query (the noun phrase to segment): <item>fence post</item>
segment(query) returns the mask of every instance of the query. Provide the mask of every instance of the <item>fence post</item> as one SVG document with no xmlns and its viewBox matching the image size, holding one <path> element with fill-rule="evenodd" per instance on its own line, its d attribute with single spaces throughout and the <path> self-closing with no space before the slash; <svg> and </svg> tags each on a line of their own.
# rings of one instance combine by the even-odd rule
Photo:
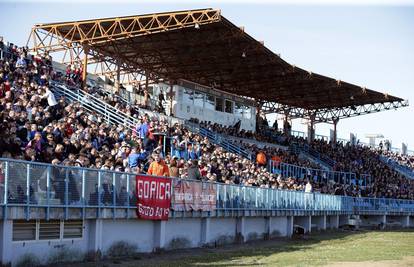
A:
<svg viewBox="0 0 414 267">
<path fill-rule="evenodd" d="M 26 166 L 27 166 L 26 173 L 26 201 L 27 207 L 29 206 L 30 202 L 30 179 L 31 181 L 30 172 L 30 163 L 27 163 Z"/>
<path fill-rule="evenodd" d="M 85 176 L 85 171 L 83 168 L 82 173 L 82 194 L 81 192 L 82 196 L 82 201 L 83 205 L 87 205 L 87 203 L 85 193 L 86 189 L 85 184 L 86 181 Z"/>
<path fill-rule="evenodd" d="M 69 181 L 68 174 L 69 170 L 70 169 L 66 168 L 65 175 L 65 206 L 68 206 L 69 202 L 69 189 L 68 187 L 69 183 L 68 179 Z"/>
<path fill-rule="evenodd" d="M 98 210 L 99 215 L 100 214 L 101 200 L 101 172 L 99 169 L 98 174 L 98 208 L 99 206 Z"/>
<path fill-rule="evenodd" d="M 113 201 L 113 205 L 115 208 L 116 204 L 116 174 L 114 171 L 113 175 L 112 180 Z"/>
<path fill-rule="evenodd" d="M 47 206 L 46 213 L 47 220 L 49 220 L 50 204 L 50 180 L 51 170 L 51 166 L 49 166 L 47 167 L 46 186 L 46 202 Z"/>
<path fill-rule="evenodd" d="M 9 163 L 7 160 L 5 163 L 5 172 L 4 189 L 4 196 L 3 203 L 6 205 L 5 210 L 7 210 L 8 198 L 8 188 L 9 172 Z"/>
</svg>

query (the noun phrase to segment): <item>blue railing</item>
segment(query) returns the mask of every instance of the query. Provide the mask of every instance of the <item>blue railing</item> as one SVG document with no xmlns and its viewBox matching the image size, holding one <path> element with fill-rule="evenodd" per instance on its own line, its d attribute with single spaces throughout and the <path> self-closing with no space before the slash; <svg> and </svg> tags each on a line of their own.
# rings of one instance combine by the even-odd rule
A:
<svg viewBox="0 0 414 267">
<path fill-rule="evenodd" d="M 328 171 L 328 170 L 319 169 L 297 166 L 298 165 L 289 164 L 281 162 L 275 162 L 270 160 L 268 163 L 268 167 L 269 171 L 276 174 L 280 174 L 284 177 L 303 178 L 309 178 L 316 182 L 327 182 L 331 180 L 337 183 L 344 184 L 352 184 L 356 185 L 365 186 L 369 185 L 372 181 L 370 175 L 365 174 L 358 176 L 354 173 L 350 172 Z"/>
<path fill-rule="evenodd" d="M 332 168 L 335 164 L 336 162 L 330 158 L 323 154 L 312 148 L 307 144 L 294 143 L 292 145 L 296 146 L 296 149 L 309 155 L 323 165 L 325 165 L 330 168 Z"/>
<path fill-rule="evenodd" d="M 45 208 L 47 219 L 51 208 L 63 208 L 66 219 L 70 208 L 96 208 L 98 218 L 102 209 L 129 208 L 136 208 L 135 174 L 103 170 L 63 166 L 7 159 L 0 159 L 0 199 L 2 207 L 16 206 L 25 208 L 25 215 L 29 220 L 33 207 L 40 207 Z M 268 188 L 251 187 L 214 183 L 216 192 L 216 210 L 275 210 L 330 211 L 347 212 L 351 213 L 357 211 L 392 212 L 414 212 L 414 201 L 410 200 L 356 198 L 315 193 L 306 193 L 299 191 L 280 190 Z M 4 217 L 7 218 L 7 209 L 4 209 Z M 173 185 L 180 180 L 173 178 Z M 192 183 L 199 183 L 200 181 L 188 180 Z"/>
<path fill-rule="evenodd" d="M 247 150 L 241 147 L 236 145 L 229 141 L 223 136 L 212 131 L 197 124 L 189 122 L 185 122 L 185 125 L 191 129 L 192 131 L 197 133 L 204 137 L 206 137 L 213 143 L 218 145 L 222 147 L 226 150 L 232 153 L 238 154 L 239 155 L 250 160 L 254 159 L 253 158 L 250 152 Z"/>
<path fill-rule="evenodd" d="M 414 179 L 414 170 L 406 166 L 404 166 L 400 164 L 396 161 L 391 158 L 384 156 L 380 156 L 380 160 L 395 170 L 399 172 L 405 176 L 410 179 Z"/>
</svg>

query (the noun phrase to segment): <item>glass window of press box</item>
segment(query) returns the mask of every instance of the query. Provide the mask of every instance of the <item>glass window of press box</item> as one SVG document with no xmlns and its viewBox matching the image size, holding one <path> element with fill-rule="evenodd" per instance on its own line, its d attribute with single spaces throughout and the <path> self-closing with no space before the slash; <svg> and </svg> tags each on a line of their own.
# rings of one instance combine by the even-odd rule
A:
<svg viewBox="0 0 414 267">
<path fill-rule="evenodd" d="M 211 110 L 215 110 L 215 97 L 211 95 L 206 94 L 208 95 L 206 95 L 205 107 L 206 109 Z"/>
<path fill-rule="evenodd" d="M 243 104 L 235 102 L 234 108 L 234 112 L 237 117 L 239 117 L 247 119 L 251 119 L 251 107 L 243 105 Z"/>
<path fill-rule="evenodd" d="M 225 112 L 228 113 L 233 113 L 233 102 L 229 100 L 225 100 Z"/>
<path fill-rule="evenodd" d="M 193 105 L 194 92 L 188 89 L 183 88 L 185 89 L 183 89 L 183 94 L 182 98 L 183 104 L 192 105 Z"/>
<path fill-rule="evenodd" d="M 215 107 L 216 111 L 218 111 L 223 112 L 224 110 L 224 100 L 225 99 L 216 97 L 216 103 Z"/>
</svg>

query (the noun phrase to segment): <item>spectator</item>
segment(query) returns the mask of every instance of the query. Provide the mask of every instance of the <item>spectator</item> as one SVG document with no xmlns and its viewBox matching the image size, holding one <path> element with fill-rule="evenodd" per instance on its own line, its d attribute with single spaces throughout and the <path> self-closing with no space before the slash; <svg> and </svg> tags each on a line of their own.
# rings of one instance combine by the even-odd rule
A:
<svg viewBox="0 0 414 267">
<path fill-rule="evenodd" d="M 148 175 L 161 176 L 169 176 L 170 173 L 169 170 L 168 166 L 165 164 L 164 160 L 162 160 L 159 154 L 154 154 L 153 156 L 154 160 L 150 165 L 147 173 Z"/>
</svg>

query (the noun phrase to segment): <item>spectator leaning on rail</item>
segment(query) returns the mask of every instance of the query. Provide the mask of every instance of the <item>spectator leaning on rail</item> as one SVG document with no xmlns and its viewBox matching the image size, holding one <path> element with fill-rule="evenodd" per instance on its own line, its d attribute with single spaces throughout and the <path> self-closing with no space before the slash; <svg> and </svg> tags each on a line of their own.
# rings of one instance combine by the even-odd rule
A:
<svg viewBox="0 0 414 267">
<path fill-rule="evenodd" d="M 267 160 L 266 157 L 265 153 L 263 151 L 259 151 L 259 153 L 257 153 L 256 160 L 258 166 L 261 167 L 265 167 L 266 165 Z"/>
<path fill-rule="evenodd" d="M 148 175 L 161 176 L 169 176 L 170 174 L 169 169 L 164 160 L 162 159 L 161 158 L 159 154 L 154 154 L 153 156 L 154 160 L 150 165 L 147 173 Z"/>
</svg>

